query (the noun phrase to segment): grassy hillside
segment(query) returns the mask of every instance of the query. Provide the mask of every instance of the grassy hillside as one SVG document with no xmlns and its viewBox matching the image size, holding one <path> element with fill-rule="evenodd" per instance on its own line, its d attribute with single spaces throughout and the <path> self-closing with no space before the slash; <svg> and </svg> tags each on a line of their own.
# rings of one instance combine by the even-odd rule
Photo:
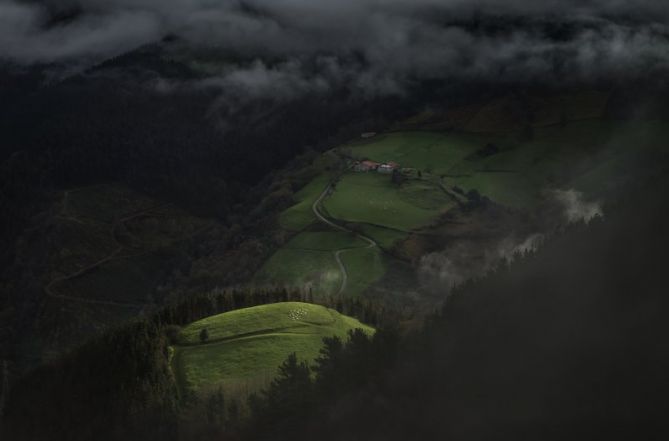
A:
<svg viewBox="0 0 669 441">
<path fill-rule="evenodd" d="M 252 388 L 263 385 L 275 375 L 277 368 L 288 354 L 295 352 L 301 360 L 312 360 L 318 355 L 324 337 L 333 336 L 345 337 L 349 330 L 359 328 L 369 333 L 375 332 L 372 328 L 361 323 L 357 320 L 321 306 L 297 302 L 287 302 L 242 309 L 206 318 L 188 325 L 181 331 L 179 344 L 174 348 L 173 365 L 182 394 L 218 386 L 229 389 Z M 206 328 L 210 338 L 205 342 L 201 341 L 199 335 Z"/>
<path fill-rule="evenodd" d="M 349 275 L 344 294 L 357 295 L 384 278 L 389 259 L 396 257 L 417 262 L 424 251 L 440 240 L 424 240 L 417 253 L 404 250 L 416 236 L 434 235 L 456 241 L 463 230 L 471 238 L 479 238 L 489 246 L 497 239 L 482 230 L 483 220 L 467 229 L 447 224 L 452 221 L 468 223 L 476 204 L 468 204 L 467 194 L 474 191 L 510 213 L 533 216 L 546 206 L 547 190 L 577 190 L 586 200 L 606 201 L 637 179 L 641 158 L 662 150 L 664 141 L 669 135 L 669 126 L 659 121 L 615 121 L 603 117 L 608 95 L 594 91 L 536 97 L 510 97 L 482 104 L 468 114 L 469 122 L 452 131 L 437 130 L 444 113 L 426 111 L 404 124 L 407 129 L 380 134 L 370 139 L 357 139 L 327 153 L 340 155 L 343 161 L 370 159 L 379 162 L 396 161 L 405 169 L 406 180 L 394 183 L 389 175 L 343 171 L 337 177 L 332 169 L 324 171 L 294 196 L 297 203 L 280 214 L 279 224 L 288 234 L 300 232 L 271 258 L 258 274 L 260 280 L 291 285 L 310 285 L 325 293 L 334 293 L 341 284 L 343 276 L 334 254 L 338 254 Z M 333 179 L 335 184 L 319 205 L 321 213 L 338 224 L 354 230 L 376 241 L 380 248 L 349 250 L 354 245 L 315 216 L 311 207 Z M 321 236 L 316 230 L 332 231 L 331 236 Z M 499 239 L 514 232 L 499 230 Z"/>
<path fill-rule="evenodd" d="M 389 176 L 376 173 L 353 173 L 345 175 L 337 185 L 336 190 L 324 203 L 324 207 L 333 218 L 351 222 L 367 223 L 384 226 L 399 230 L 408 231 L 424 226 L 454 205 L 453 200 L 438 187 L 427 182 L 413 181 L 399 187 L 393 184 Z"/>
<path fill-rule="evenodd" d="M 355 143 L 345 147 L 353 157 L 361 159 L 369 159 L 380 162 L 393 161 L 400 163 L 404 167 L 409 167 L 424 170 L 429 170 L 436 174 L 445 174 L 450 172 L 453 165 L 459 162 L 493 139 L 499 140 L 500 136 L 471 135 L 467 134 L 452 134 L 440 132 L 407 131 L 409 132 L 398 132 L 381 135 L 363 143 Z"/>
<path fill-rule="evenodd" d="M 296 235 L 270 258 L 256 275 L 255 280 L 260 283 L 279 284 L 286 284 L 294 287 L 311 288 L 315 296 L 337 294 L 342 282 L 342 275 L 334 254 L 337 250 L 362 248 L 367 244 L 353 234 L 339 231 L 309 231 Z"/>
<path fill-rule="evenodd" d="M 293 206 L 283 212 L 279 219 L 280 225 L 285 229 L 291 231 L 301 231 L 317 220 L 312 211 L 312 205 L 323 191 L 330 179 L 329 174 L 323 174 L 315 179 L 293 196 L 298 202 Z"/>
</svg>

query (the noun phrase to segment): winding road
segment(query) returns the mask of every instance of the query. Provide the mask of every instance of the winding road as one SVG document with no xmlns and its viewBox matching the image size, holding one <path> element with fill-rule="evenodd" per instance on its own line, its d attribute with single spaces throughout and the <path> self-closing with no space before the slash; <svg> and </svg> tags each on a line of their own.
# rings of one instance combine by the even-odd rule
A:
<svg viewBox="0 0 669 441">
<path fill-rule="evenodd" d="M 324 199 L 332 189 L 332 183 L 329 183 L 312 205 L 312 210 L 317 219 L 323 223 L 337 230 L 348 233 L 353 234 L 364 241 L 368 243 L 368 245 L 364 247 L 354 248 L 345 248 L 334 251 L 334 256 L 342 275 L 342 280 L 337 295 L 342 294 L 346 288 L 348 280 L 348 273 L 340 256 L 345 252 L 354 249 L 370 249 L 378 246 L 378 243 L 371 238 L 337 224 L 325 217 L 319 210 L 321 204 Z"/>
</svg>

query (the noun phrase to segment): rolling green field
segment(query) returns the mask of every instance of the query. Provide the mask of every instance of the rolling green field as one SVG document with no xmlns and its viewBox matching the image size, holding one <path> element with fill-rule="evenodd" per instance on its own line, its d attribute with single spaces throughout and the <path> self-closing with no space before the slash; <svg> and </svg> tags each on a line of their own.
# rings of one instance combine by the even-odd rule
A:
<svg viewBox="0 0 669 441">
<path fill-rule="evenodd" d="M 560 118 L 554 109 L 575 107 L 567 101 L 579 98 L 560 98 L 563 102 L 549 105 L 541 123 L 534 127 L 530 135 L 509 131 L 502 133 L 459 133 L 411 131 L 382 134 L 368 140 L 357 140 L 343 146 L 338 150 L 350 157 L 360 159 L 368 158 L 379 162 L 396 161 L 403 167 L 422 171 L 400 185 L 394 184 L 389 176 L 377 173 L 345 173 L 321 205 L 323 214 L 343 225 L 348 225 L 376 241 L 383 250 L 389 250 L 410 234 L 437 221 L 440 215 L 457 206 L 457 202 L 443 190 L 458 187 L 465 192 L 475 190 L 498 204 L 521 210 L 531 210 L 543 201 L 546 189 L 573 188 L 595 198 L 630 183 L 630 167 L 640 150 L 660 147 L 661 141 L 669 136 L 669 128 L 658 122 L 630 122 L 622 124 L 597 118 L 604 97 L 596 94 L 584 98 L 589 103 L 585 112 L 569 114 L 575 119 L 563 124 L 556 123 Z M 344 294 L 359 295 L 371 284 L 383 277 L 387 263 L 379 249 L 364 249 L 365 244 L 344 233 L 303 232 L 299 234 L 272 257 L 257 275 L 262 280 L 300 286 L 308 285 L 325 294 L 337 292 L 342 277 L 333 255 L 333 251 L 357 248 L 339 253 L 349 276 Z M 312 205 L 326 186 L 330 176 L 324 173 L 301 190 L 297 196 L 299 203 L 285 211 L 280 218 L 281 226 L 290 231 L 302 231 L 309 226 L 314 227 L 318 221 L 312 212 Z M 491 154 L 484 149 L 490 142 L 496 148 Z"/>
<path fill-rule="evenodd" d="M 438 187 L 425 182 L 411 181 L 400 187 L 395 186 L 388 175 L 384 175 L 377 173 L 352 173 L 344 175 L 337 185 L 336 190 L 323 204 L 328 214 L 334 218 L 350 222 L 359 222 L 379 225 L 401 230 L 408 231 L 422 227 L 438 217 L 442 213 L 455 205 L 452 199 Z"/>
<path fill-rule="evenodd" d="M 422 170 L 429 170 L 434 174 L 448 174 L 454 164 L 458 163 L 492 139 L 484 135 L 450 134 L 439 132 L 397 132 L 379 136 L 365 143 L 351 147 L 351 152 L 354 157 L 361 159 L 367 158 L 379 162 L 395 161 L 403 167 L 415 168 Z"/>
<path fill-rule="evenodd" d="M 311 287 L 314 296 L 319 297 L 338 293 L 342 280 L 342 275 L 333 253 L 338 250 L 346 250 L 342 253 L 341 258 L 349 273 L 360 271 L 368 275 L 370 280 L 380 277 L 382 273 L 382 264 L 378 256 L 362 251 L 368 244 L 351 233 L 332 231 L 324 232 L 306 232 L 298 234 L 271 257 L 255 277 L 257 282 L 284 284 L 295 287 Z M 351 283 L 350 278 L 346 294 L 352 295 L 361 291 L 362 282 Z M 360 265 L 356 257 L 361 252 L 369 255 L 370 259 L 364 261 L 364 265 Z M 365 277 L 357 277 L 356 281 L 360 279 Z"/>
<path fill-rule="evenodd" d="M 607 144 L 612 135 L 612 124 L 593 119 L 570 123 L 565 127 L 553 126 L 534 129 L 532 139 L 520 142 L 514 134 L 453 134 L 437 132 L 399 132 L 381 136 L 367 143 L 351 147 L 351 151 L 354 157 L 371 159 L 379 161 L 396 161 L 403 167 L 416 168 L 431 176 L 441 176 L 446 187 L 458 186 L 466 191 L 474 189 L 498 203 L 518 208 L 529 208 L 538 198 L 543 187 L 558 183 L 569 174 L 571 166 Z M 341 207 L 344 203 L 339 201 L 332 203 L 340 195 L 336 194 L 326 203 L 335 205 L 333 209 L 326 205 L 334 217 L 341 214 L 357 220 L 373 222 L 354 213 L 343 213 Z M 492 143 L 500 150 L 496 153 L 488 156 L 475 154 L 488 143 Z M 410 229 L 416 226 L 410 224 L 403 224 Z M 409 197 L 415 203 L 421 199 Z M 405 211 L 408 207 L 399 207 L 399 211 Z M 414 210 L 415 215 L 419 216 L 419 211 Z"/>
<path fill-rule="evenodd" d="M 378 161 L 397 161 L 402 167 L 417 168 L 426 174 L 443 178 L 443 183 L 448 187 L 458 186 L 466 191 L 474 189 L 498 203 L 518 208 L 529 208 L 536 202 L 543 188 L 567 183 L 574 178 L 572 169 L 577 165 L 590 159 L 596 152 L 609 145 L 612 139 L 631 131 L 641 136 L 646 130 L 640 127 L 627 127 L 597 119 L 584 119 L 563 126 L 556 125 L 535 128 L 530 140 L 518 141 L 518 134 L 470 134 L 434 132 L 398 132 L 380 136 L 365 143 L 359 143 L 349 148 L 353 156 L 359 158 L 368 158 Z M 344 215 L 354 220 L 373 222 L 353 212 L 354 208 L 343 208 L 346 199 L 351 197 L 337 193 L 325 203 L 332 216 Z M 496 153 L 488 156 L 477 156 L 476 152 L 488 143 L 492 143 L 500 150 Z M 348 182 L 343 181 L 344 190 L 349 191 Z M 362 182 L 357 185 L 361 191 L 366 188 Z M 344 196 L 344 201 L 337 201 L 338 196 Z M 410 224 L 403 224 L 410 229 L 416 227 Z M 400 211 L 405 211 L 408 207 L 398 207 Z M 413 202 L 421 199 L 409 197 Z M 368 209 L 375 211 L 372 204 Z M 420 212 L 414 210 L 417 217 Z"/>
<path fill-rule="evenodd" d="M 311 361 L 318 355 L 324 337 L 335 336 L 345 338 L 349 330 L 359 328 L 370 334 L 375 330 L 354 319 L 322 306 L 298 302 L 287 302 L 247 308 L 209 317 L 186 326 L 180 334 L 180 343 L 174 347 L 172 365 L 182 393 L 186 393 L 220 386 L 224 388 L 239 388 L 242 383 L 250 388 L 264 384 L 276 375 L 277 368 L 289 354 L 295 352 L 301 360 Z M 200 341 L 199 334 L 206 327 L 210 337 L 204 344 Z"/>
</svg>

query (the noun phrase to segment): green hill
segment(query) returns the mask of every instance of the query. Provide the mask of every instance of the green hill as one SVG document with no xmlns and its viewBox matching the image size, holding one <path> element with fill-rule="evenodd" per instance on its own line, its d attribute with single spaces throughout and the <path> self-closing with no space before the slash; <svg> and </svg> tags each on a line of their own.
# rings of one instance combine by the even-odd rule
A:
<svg viewBox="0 0 669 441">
<path fill-rule="evenodd" d="M 374 330 L 355 319 L 318 305 L 296 302 L 286 302 L 242 309 L 213 316 L 197 321 L 183 328 L 179 337 L 179 344 L 175 346 L 172 364 L 182 395 L 220 385 L 227 389 L 255 389 L 273 378 L 279 365 L 289 354 L 295 352 L 301 360 L 312 360 L 318 355 L 324 337 L 337 336 L 344 338 L 350 330 L 359 328 L 371 334 Z M 207 329 L 208 339 L 203 342 L 199 337 L 203 329 Z"/>
</svg>

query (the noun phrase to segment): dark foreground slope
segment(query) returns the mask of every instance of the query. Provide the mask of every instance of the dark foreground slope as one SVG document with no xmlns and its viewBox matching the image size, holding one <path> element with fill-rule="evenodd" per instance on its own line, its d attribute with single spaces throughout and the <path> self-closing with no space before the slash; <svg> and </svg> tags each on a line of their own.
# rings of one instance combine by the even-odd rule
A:
<svg viewBox="0 0 669 441">
<path fill-rule="evenodd" d="M 610 208 L 606 219 L 574 227 L 552 239 L 541 251 L 464 288 L 450 298 L 443 311 L 422 334 L 407 340 L 390 374 L 367 379 L 370 385 L 335 401 L 321 394 L 315 400 L 325 403 L 304 420 L 303 427 L 287 426 L 278 420 L 254 427 L 251 439 L 392 440 L 468 440 L 661 439 L 666 433 L 669 360 L 669 323 L 666 318 L 669 307 L 666 285 L 668 235 L 666 182 L 655 181 L 644 191 L 636 192 L 619 206 Z"/>
</svg>

